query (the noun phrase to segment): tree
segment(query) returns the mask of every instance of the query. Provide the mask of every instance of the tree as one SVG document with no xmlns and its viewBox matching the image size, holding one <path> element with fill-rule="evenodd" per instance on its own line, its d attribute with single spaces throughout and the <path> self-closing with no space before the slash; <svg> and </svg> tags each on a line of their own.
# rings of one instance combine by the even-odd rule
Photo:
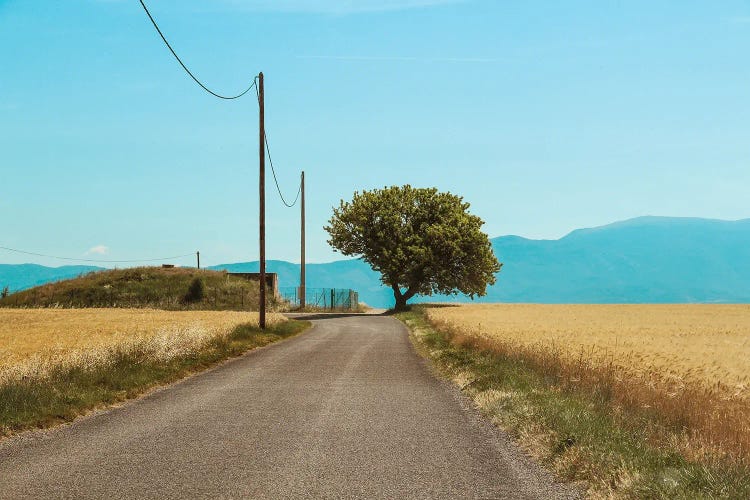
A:
<svg viewBox="0 0 750 500">
<path fill-rule="evenodd" d="M 204 297 L 205 293 L 205 289 L 203 281 L 199 277 L 195 277 L 191 282 L 186 293 L 183 298 L 184 303 L 189 303 L 200 302 Z"/>
<path fill-rule="evenodd" d="M 0 293 L 0 298 L 4 298 L 8 297 L 9 293 L 9 287 L 7 286 L 5 286 Z"/>
<path fill-rule="evenodd" d="M 341 202 L 325 228 L 331 238 L 327 242 L 343 255 L 360 257 L 381 275 L 381 282 L 393 289 L 397 310 L 405 309 L 408 300 L 416 295 L 449 294 L 465 293 L 471 297 L 485 295 L 487 286 L 496 283 L 495 275 L 502 266 L 495 257 L 488 237 L 480 230 L 484 222 L 478 217 L 467 212 L 470 205 L 451 193 L 442 193 L 434 188 L 414 188 L 407 185 L 401 187 L 395 186 L 355 193 L 351 202 Z"/>
</svg>

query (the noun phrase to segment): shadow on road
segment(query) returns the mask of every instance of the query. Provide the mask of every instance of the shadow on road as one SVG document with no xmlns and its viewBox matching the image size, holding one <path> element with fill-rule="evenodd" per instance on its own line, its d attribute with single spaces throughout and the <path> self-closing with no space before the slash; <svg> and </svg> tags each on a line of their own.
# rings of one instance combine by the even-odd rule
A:
<svg viewBox="0 0 750 500">
<path fill-rule="evenodd" d="M 385 315 L 385 313 L 379 314 L 348 313 L 284 313 L 284 316 L 293 319 L 316 320 L 323 320 L 352 317 L 357 317 L 380 316 Z"/>
</svg>

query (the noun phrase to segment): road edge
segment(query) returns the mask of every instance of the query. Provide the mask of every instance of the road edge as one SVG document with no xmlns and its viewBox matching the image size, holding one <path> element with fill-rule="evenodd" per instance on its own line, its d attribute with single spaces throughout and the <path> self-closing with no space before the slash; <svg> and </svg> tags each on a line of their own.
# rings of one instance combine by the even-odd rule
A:
<svg viewBox="0 0 750 500">
<path fill-rule="evenodd" d="M 317 325 L 303 319 L 296 319 L 295 321 L 304 324 L 299 330 L 286 336 L 280 337 L 262 345 L 250 345 L 243 351 L 238 354 L 230 353 L 206 365 L 197 365 L 188 369 L 176 378 L 158 381 L 133 395 L 113 402 L 103 402 L 93 407 L 78 410 L 72 418 L 59 419 L 38 425 L 30 425 L 17 430 L 12 430 L 5 434 L 0 434 L 0 450 L 14 441 L 42 437 L 47 434 L 66 428 L 78 425 L 86 421 L 137 403 L 148 398 L 186 383 L 195 378 L 208 374 L 263 351 L 273 348 L 314 330 Z"/>
<path fill-rule="evenodd" d="M 545 498 L 557 498 L 566 499 L 581 498 L 585 497 L 585 491 L 580 484 L 563 481 L 551 470 L 538 461 L 511 433 L 504 429 L 482 412 L 480 407 L 472 396 L 464 390 L 464 386 L 439 364 L 437 360 L 430 354 L 428 347 L 419 339 L 419 332 L 412 328 L 399 313 L 391 316 L 398 322 L 410 341 L 410 345 L 424 370 L 440 384 L 453 398 L 468 416 L 473 425 L 480 427 L 492 435 L 494 440 L 505 456 L 506 462 L 512 465 L 514 474 L 526 481 L 535 483 L 542 492 Z"/>
</svg>

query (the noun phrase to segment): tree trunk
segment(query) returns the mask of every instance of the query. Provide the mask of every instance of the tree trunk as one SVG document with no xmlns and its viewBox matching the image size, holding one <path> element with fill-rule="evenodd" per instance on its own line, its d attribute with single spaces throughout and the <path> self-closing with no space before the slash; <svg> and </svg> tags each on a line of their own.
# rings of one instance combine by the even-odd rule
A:
<svg viewBox="0 0 750 500">
<path fill-rule="evenodd" d="M 395 297 L 396 301 L 394 310 L 398 311 L 405 311 L 407 308 L 407 299 L 402 295 L 396 295 Z"/>
<path fill-rule="evenodd" d="M 394 310 L 399 311 L 403 311 L 407 310 L 407 301 L 416 294 L 410 288 L 406 293 L 402 293 L 399 286 L 396 285 L 391 287 L 394 291 L 395 305 Z"/>
</svg>

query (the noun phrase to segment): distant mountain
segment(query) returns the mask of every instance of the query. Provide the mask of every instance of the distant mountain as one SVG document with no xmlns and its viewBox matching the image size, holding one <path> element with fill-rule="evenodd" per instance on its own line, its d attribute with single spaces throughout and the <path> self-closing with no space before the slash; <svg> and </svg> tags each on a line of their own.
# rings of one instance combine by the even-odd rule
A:
<svg viewBox="0 0 750 500">
<path fill-rule="evenodd" d="M 576 230 L 558 240 L 531 240 L 516 236 L 505 236 L 491 240 L 495 253 L 504 265 L 497 282 L 479 302 L 600 303 L 739 303 L 750 302 L 750 220 L 728 221 L 689 218 L 641 217 L 600 227 Z M 375 307 L 388 307 L 393 304 L 392 291 L 379 283 L 379 276 L 363 261 L 351 260 L 322 264 L 308 265 L 308 286 L 352 288 L 360 292 L 361 300 Z M 278 272 L 281 286 L 298 284 L 299 266 L 283 262 L 270 262 L 268 272 Z M 423 301 L 467 301 L 467 296 L 416 298 Z M 257 262 L 215 267 L 244 269 L 258 271 Z"/>
<path fill-rule="evenodd" d="M 7 287 L 12 291 L 18 291 L 51 282 L 72 278 L 92 271 L 101 270 L 102 268 L 91 266 L 65 266 L 53 268 L 32 264 L 10 265 L 4 264 L 0 264 L 0 289 Z"/>
<path fill-rule="evenodd" d="M 482 302 L 613 303 L 750 302 L 750 220 L 728 221 L 688 218 L 642 217 L 595 228 L 577 230 L 558 240 L 530 240 L 514 236 L 495 238 L 492 242 L 496 254 L 505 265 L 496 284 Z"/>
<path fill-rule="evenodd" d="M 688 218 L 642 217 L 595 228 L 576 230 L 558 240 L 532 240 L 514 236 L 494 238 L 492 244 L 496 254 L 504 266 L 495 284 L 479 302 L 596 303 L 750 303 L 750 220 L 728 221 Z M 392 291 L 380 284 L 379 275 L 361 260 L 346 260 L 322 264 L 307 264 L 307 287 L 352 288 L 360 293 L 361 300 L 374 307 L 388 307 L 393 304 Z M 9 285 L 13 290 L 77 275 L 97 268 L 70 266 L 55 269 L 32 265 L 16 266 L 0 265 L 0 287 Z M 281 261 L 268 261 L 268 271 L 279 273 L 280 287 L 296 287 L 299 282 L 299 265 Z M 215 265 L 211 269 L 239 272 L 258 272 L 258 262 Z M 466 297 L 432 297 L 417 300 L 442 301 L 466 301 Z"/>
</svg>

